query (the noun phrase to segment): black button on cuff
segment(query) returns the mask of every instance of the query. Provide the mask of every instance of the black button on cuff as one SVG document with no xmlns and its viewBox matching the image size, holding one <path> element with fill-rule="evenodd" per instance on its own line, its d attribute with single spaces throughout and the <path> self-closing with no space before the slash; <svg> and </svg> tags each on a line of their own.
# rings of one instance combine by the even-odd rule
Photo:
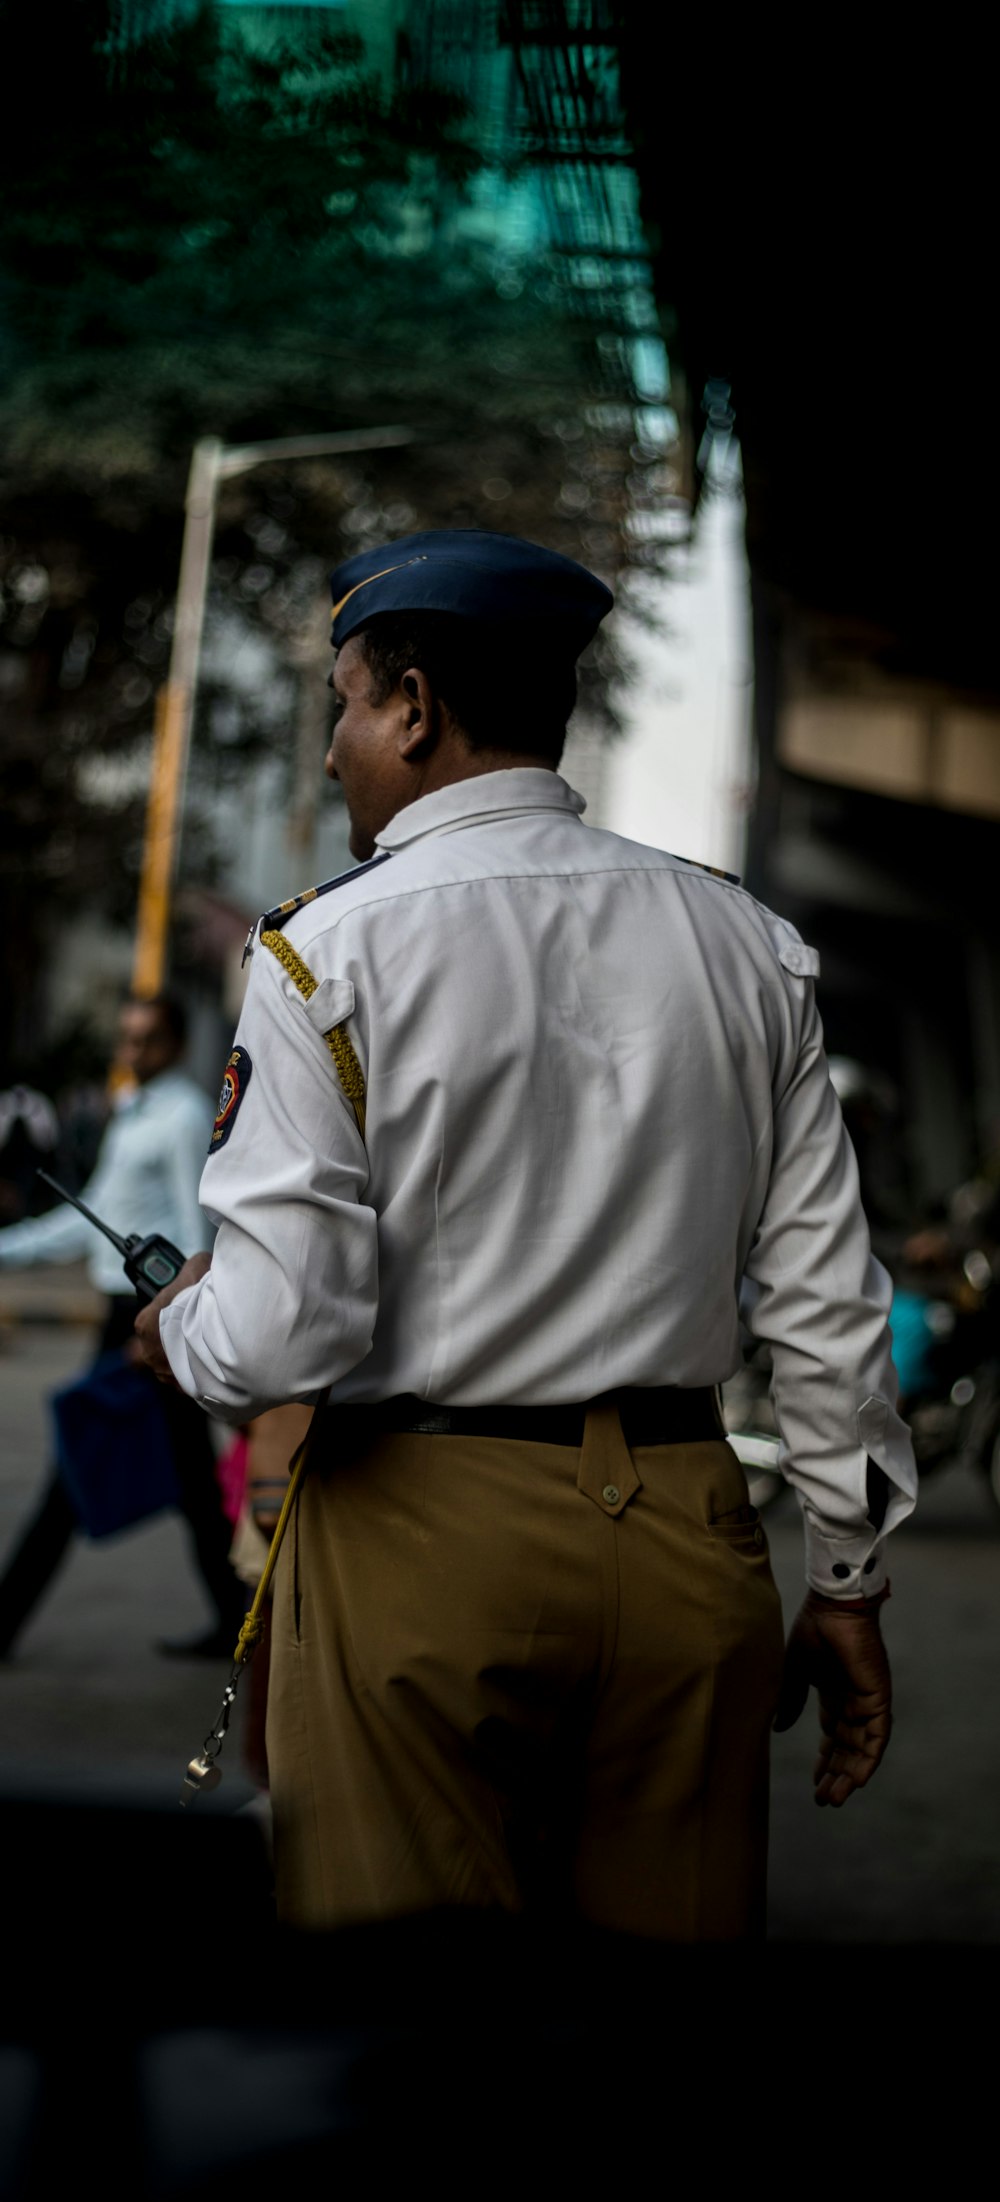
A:
<svg viewBox="0 0 1000 2202">
<path fill-rule="evenodd" d="M 849 1565 L 844 1562 L 833 1563 L 831 1572 L 836 1579 L 841 1580 L 848 1579 L 852 1571 Z"/>
<path fill-rule="evenodd" d="M 877 1555 L 873 1555 L 864 1563 L 863 1572 L 866 1576 L 871 1574 L 878 1564 Z"/>
</svg>

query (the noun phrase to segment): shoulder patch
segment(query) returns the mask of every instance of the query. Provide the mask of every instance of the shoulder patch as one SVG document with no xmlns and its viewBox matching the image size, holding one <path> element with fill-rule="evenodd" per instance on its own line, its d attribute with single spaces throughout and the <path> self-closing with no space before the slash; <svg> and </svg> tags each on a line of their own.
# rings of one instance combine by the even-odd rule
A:
<svg viewBox="0 0 1000 2202">
<path fill-rule="evenodd" d="M 233 1128 L 238 1111 L 251 1079 L 253 1067 L 250 1055 L 244 1047 L 236 1046 L 231 1053 L 225 1069 L 215 1121 L 210 1141 L 209 1155 L 215 1154 L 226 1142 Z"/>
<path fill-rule="evenodd" d="M 315 900 L 337 890 L 390 860 L 392 852 L 386 849 L 367 861 L 357 865 L 331 880 L 309 888 L 265 913 L 251 926 L 243 952 L 243 965 L 253 953 L 254 936 L 259 931 L 280 929 L 292 915 Z"/>
</svg>

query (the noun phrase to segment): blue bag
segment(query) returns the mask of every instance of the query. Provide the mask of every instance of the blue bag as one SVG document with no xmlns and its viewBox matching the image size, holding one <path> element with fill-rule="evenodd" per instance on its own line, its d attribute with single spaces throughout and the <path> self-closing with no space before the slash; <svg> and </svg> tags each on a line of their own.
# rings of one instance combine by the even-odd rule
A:
<svg viewBox="0 0 1000 2202">
<path fill-rule="evenodd" d="M 84 1532 L 93 1539 L 104 1538 L 179 1503 L 179 1490 L 159 1387 L 148 1371 L 125 1362 L 120 1350 L 103 1354 L 76 1382 L 51 1397 L 60 1474 Z"/>
</svg>

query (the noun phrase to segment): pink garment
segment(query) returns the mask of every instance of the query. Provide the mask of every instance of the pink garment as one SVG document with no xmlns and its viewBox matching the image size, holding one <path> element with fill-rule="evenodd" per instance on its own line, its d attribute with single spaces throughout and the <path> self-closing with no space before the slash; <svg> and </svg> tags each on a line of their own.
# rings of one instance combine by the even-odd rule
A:
<svg viewBox="0 0 1000 2202">
<path fill-rule="evenodd" d="M 231 1524 L 237 1523 L 242 1507 L 246 1484 L 249 1445 L 246 1433 L 238 1432 L 216 1462 L 216 1477 L 220 1489 L 224 1514 Z"/>
</svg>

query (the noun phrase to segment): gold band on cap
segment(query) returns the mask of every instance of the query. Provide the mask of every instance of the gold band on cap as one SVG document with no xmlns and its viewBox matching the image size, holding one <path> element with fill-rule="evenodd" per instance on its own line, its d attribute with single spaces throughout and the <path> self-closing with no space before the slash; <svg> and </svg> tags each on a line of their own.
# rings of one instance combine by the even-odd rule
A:
<svg viewBox="0 0 1000 2202">
<path fill-rule="evenodd" d="M 370 584 L 379 578 L 383 578 L 410 565 L 421 562 L 426 562 L 427 554 L 419 554 L 416 558 L 404 561 L 366 577 L 352 586 L 332 609 L 331 616 L 331 626 L 335 623 L 338 616 L 352 596 L 360 589 Z"/>
</svg>

